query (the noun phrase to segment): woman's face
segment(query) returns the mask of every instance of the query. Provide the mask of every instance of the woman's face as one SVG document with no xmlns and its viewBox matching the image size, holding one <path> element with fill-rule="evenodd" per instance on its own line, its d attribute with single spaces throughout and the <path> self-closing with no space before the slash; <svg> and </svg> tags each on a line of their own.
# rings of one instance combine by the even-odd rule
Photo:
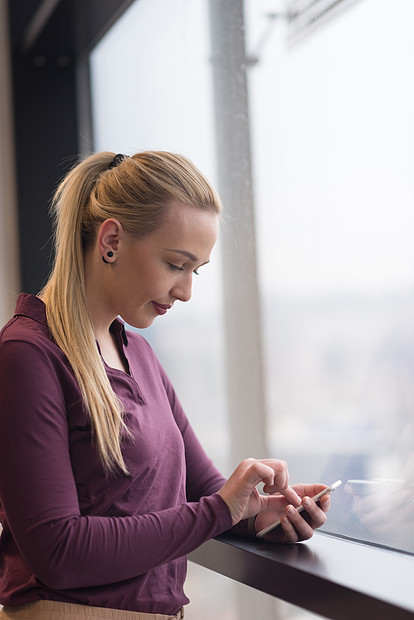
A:
<svg viewBox="0 0 414 620">
<path fill-rule="evenodd" d="M 215 214 L 176 202 L 172 202 L 169 207 L 163 225 L 157 230 L 139 240 L 122 230 L 117 247 L 115 264 L 106 266 L 111 272 L 111 285 L 107 289 L 107 300 L 114 316 L 120 315 L 128 324 L 138 328 L 144 328 L 150 326 L 156 317 L 164 315 L 172 306 L 176 300 L 187 301 L 191 298 L 193 276 L 197 269 L 209 261 L 210 255 L 217 238 L 218 218 Z"/>
</svg>

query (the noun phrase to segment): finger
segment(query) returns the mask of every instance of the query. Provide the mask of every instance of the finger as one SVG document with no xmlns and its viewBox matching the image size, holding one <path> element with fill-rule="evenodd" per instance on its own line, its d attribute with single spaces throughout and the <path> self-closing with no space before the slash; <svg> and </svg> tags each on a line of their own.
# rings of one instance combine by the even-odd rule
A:
<svg viewBox="0 0 414 620">
<path fill-rule="evenodd" d="M 295 484 L 291 486 L 299 496 L 302 497 L 306 496 L 313 497 L 328 487 L 324 484 L 315 483 L 317 484 Z"/>
<path fill-rule="evenodd" d="M 250 458 L 241 462 L 233 474 L 236 478 L 240 475 L 248 485 L 252 487 L 256 486 L 259 482 L 263 482 L 267 485 L 273 484 L 274 476 L 274 469 L 262 461 Z"/>
<path fill-rule="evenodd" d="M 296 531 L 298 536 L 301 540 L 305 540 L 311 538 L 313 534 L 314 528 L 311 523 L 304 519 L 298 511 L 294 507 L 290 505 L 286 510 L 287 516 L 289 521 Z M 322 511 L 320 511 L 323 515 Z"/>
<path fill-rule="evenodd" d="M 292 504 L 297 507 L 301 504 L 301 499 L 294 490 L 293 488 L 289 486 L 279 492 L 285 497 L 288 502 L 288 503 Z"/>
<path fill-rule="evenodd" d="M 247 473 L 249 481 L 256 486 L 260 482 L 264 483 L 264 488 L 268 488 L 274 485 L 275 474 L 274 469 L 270 466 L 258 460 L 251 463 Z"/>
<path fill-rule="evenodd" d="M 298 533 L 292 523 L 286 515 L 281 520 L 281 527 L 285 536 L 286 542 L 293 543 L 298 542 L 299 538 Z"/>
<path fill-rule="evenodd" d="M 284 495 L 288 503 L 291 503 L 296 506 L 300 505 L 301 501 L 300 497 L 294 489 L 289 484 L 289 475 L 287 463 L 281 460 L 265 460 L 263 461 L 274 468 L 275 474 L 273 485 L 265 485 L 264 490 L 265 493 L 272 494 L 278 492 Z"/>
<path fill-rule="evenodd" d="M 309 524 L 313 529 L 320 527 L 325 523 L 327 518 L 324 510 L 316 503 L 309 497 L 305 497 L 302 499 L 302 503 L 306 512 L 310 519 Z"/>
<path fill-rule="evenodd" d="M 331 504 L 330 494 L 328 494 L 324 496 L 319 500 L 319 505 L 320 507 L 323 511 L 325 513 L 329 511 Z"/>
<path fill-rule="evenodd" d="M 289 476 L 287 464 L 284 460 L 269 459 L 265 459 L 260 461 L 262 463 L 267 465 L 273 470 L 274 474 L 273 481 L 269 484 L 266 485 L 264 489 L 266 493 L 274 493 L 279 491 L 285 488 L 289 485 Z"/>
</svg>

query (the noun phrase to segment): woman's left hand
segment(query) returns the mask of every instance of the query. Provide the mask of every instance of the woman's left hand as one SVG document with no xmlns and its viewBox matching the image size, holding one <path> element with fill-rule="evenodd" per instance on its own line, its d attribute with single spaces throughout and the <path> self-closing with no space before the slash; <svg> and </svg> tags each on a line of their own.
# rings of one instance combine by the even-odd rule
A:
<svg viewBox="0 0 414 620">
<path fill-rule="evenodd" d="M 264 536 L 264 539 L 272 542 L 287 543 L 293 543 L 302 541 L 311 538 L 315 529 L 322 526 L 326 521 L 326 513 L 329 509 L 330 505 L 329 493 L 322 497 L 317 504 L 310 498 L 325 489 L 326 485 L 321 484 L 303 485 L 300 484 L 291 486 L 301 499 L 305 509 L 300 514 L 292 505 L 288 503 L 284 496 L 279 494 L 267 497 L 267 506 L 265 510 L 257 515 L 255 522 L 255 529 L 257 533 L 274 522 L 281 519 L 281 525 L 277 527 L 268 534 Z"/>
</svg>

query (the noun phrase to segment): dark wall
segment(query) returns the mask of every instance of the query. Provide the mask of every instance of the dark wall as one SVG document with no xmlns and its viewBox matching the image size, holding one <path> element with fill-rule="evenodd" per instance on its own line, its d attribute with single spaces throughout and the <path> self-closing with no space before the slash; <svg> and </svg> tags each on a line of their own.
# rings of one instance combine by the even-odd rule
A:
<svg viewBox="0 0 414 620">
<path fill-rule="evenodd" d="M 46 3 L 41 0 L 8 0 L 12 59 L 18 207 L 22 290 L 37 294 L 49 272 L 52 251 L 51 238 L 51 222 L 48 209 L 51 197 L 59 181 L 78 158 L 85 145 L 88 151 L 93 151 L 93 144 L 88 69 L 88 53 L 103 35 L 133 0 L 57 0 L 50 13 L 44 11 Z"/>
<path fill-rule="evenodd" d="M 48 273 L 51 254 L 51 223 L 48 211 L 49 201 L 58 179 L 62 176 L 78 151 L 77 136 L 77 118 L 74 82 L 74 67 L 72 62 L 65 68 L 56 67 L 56 63 L 49 61 L 45 65 L 37 67 L 30 58 L 17 58 L 14 62 L 15 125 L 19 216 L 19 226 L 22 274 L 22 287 L 25 292 L 37 293 Z"/>
</svg>

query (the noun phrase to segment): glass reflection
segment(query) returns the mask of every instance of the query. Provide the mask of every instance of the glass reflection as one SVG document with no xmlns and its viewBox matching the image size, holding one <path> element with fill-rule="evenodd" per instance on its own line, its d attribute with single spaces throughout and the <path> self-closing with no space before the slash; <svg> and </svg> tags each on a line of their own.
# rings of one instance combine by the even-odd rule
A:
<svg viewBox="0 0 414 620">
<path fill-rule="evenodd" d="M 403 480 L 380 480 L 349 480 L 344 490 L 351 496 L 351 517 L 354 521 L 354 526 L 359 538 L 390 547 L 394 547 L 414 553 L 414 483 Z M 413 470 L 409 472 L 413 480 Z"/>
</svg>

